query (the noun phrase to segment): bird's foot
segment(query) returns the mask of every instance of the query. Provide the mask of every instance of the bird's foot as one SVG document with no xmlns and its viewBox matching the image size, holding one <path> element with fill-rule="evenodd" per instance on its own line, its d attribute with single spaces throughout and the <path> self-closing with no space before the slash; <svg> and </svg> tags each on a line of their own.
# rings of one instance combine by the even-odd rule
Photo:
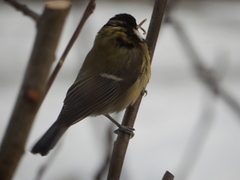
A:
<svg viewBox="0 0 240 180">
<path fill-rule="evenodd" d="M 134 137 L 134 132 L 132 132 L 136 130 L 132 127 L 120 125 L 122 126 L 118 128 L 120 129 L 115 130 L 114 133 L 119 134 L 121 132 L 122 132 L 129 135 L 131 139 L 132 138 Z"/>
<path fill-rule="evenodd" d="M 146 89 L 143 89 L 141 93 L 142 96 L 147 96 L 148 93 Z"/>
</svg>

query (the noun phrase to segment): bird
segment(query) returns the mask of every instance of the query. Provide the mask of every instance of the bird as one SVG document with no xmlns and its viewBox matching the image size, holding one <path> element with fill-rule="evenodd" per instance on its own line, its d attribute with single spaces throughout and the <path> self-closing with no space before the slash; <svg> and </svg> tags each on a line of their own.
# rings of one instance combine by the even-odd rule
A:
<svg viewBox="0 0 240 180">
<path fill-rule="evenodd" d="M 148 47 L 144 39 L 138 31 L 139 28 L 145 32 L 141 26 L 143 22 L 137 25 L 136 20 L 132 15 L 126 13 L 117 14 L 109 20 L 98 32 L 95 38 L 92 48 L 87 55 L 74 82 L 68 90 L 63 103 L 63 106 L 56 120 L 52 125 L 33 147 L 31 151 L 34 155 L 38 153 L 45 157 L 54 147 L 62 136 L 68 129 L 71 126 L 89 116 L 95 116 L 104 115 L 116 124 L 120 128 L 118 129 L 131 135 L 133 128 L 123 126 L 113 119 L 109 114 L 116 112 L 117 113 L 134 104 L 137 99 L 145 89 L 149 81 L 151 75 L 150 58 Z"/>
</svg>

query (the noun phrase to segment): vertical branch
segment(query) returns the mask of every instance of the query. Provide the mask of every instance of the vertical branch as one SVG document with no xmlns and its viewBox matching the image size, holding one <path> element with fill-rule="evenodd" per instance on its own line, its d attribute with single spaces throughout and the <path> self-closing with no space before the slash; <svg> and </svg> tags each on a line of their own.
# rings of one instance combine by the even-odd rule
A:
<svg viewBox="0 0 240 180">
<path fill-rule="evenodd" d="M 46 3 L 44 11 L 37 24 L 37 34 L 32 52 L 25 74 L 24 78 L 16 103 L 7 128 L 0 148 L 0 180 L 8 180 L 12 179 L 13 175 L 24 152 L 25 145 L 35 116 L 43 100 L 46 87 L 46 81 L 52 64 L 55 59 L 55 53 L 65 19 L 71 6 L 70 2 L 66 1 L 51 1 Z"/>
<path fill-rule="evenodd" d="M 118 180 L 120 177 L 121 172 L 124 159 L 127 149 L 129 141 L 129 135 L 123 133 L 119 133 L 119 134 L 116 141 L 115 142 L 110 163 L 109 171 L 107 180 Z M 152 14 L 152 16 L 148 32 L 146 41 L 148 45 L 150 55 L 151 59 L 152 59 L 154 52 L 154 51 L 162 21 L 164 12 L 166 6 L 167 0 L 155 0 L 154 8 Z M 133 106 L 128 107 L 126 110 L 123 120 L 122 125 L 126 126 L 130 126 L 133 127 L 141 101 L 142 97 L 143 96 L 140 96 Z"/>
</svg>

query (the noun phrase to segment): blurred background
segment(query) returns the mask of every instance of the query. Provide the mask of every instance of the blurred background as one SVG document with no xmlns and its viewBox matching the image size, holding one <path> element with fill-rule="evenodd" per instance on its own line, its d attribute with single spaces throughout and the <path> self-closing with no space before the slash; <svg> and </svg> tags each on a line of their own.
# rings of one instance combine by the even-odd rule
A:
<svg viewBox="0 0 240 180">
<path fill-rule="evenodd" d="M 125 160 L 121 178 L 125 180 L 161 179 L 166 170 L 174 174 L 176 180 L 229 179 L 240 179 L 240 107 L 240 2 L 231 0 L 179 0 L 170 2 L 166 16 L 167 20 L 163 23 L 153 59 L 151 80 L 147 88 L 148 94 L 144 97 L 140 108 L 135 126 L 135 137 L 131 139 Z M 34 180 L 43 164 L 48 164 L 47 171 L 41 176 L 43 180 L 51 179 L 86 180 L 94 179 L 105 158 L 106 151 L 110 148 L 107 142 L 108 130 L 112 125 L 110 121 L 103 117 L 88 118 L 70 128 L 56 149 L 45 157 L 31 154 L 30 150 L 33 145 L 55 120 L 60 110 L 67 90 L 74 80 L 86 55 L 92 46 L 96 33 L 110 18 L 119 13 L 130 13 L 136 18 L 138 23 L 147 17 L 148 21 L 142 26 L 147 30 L 150 19 L 154 1 L 149 0 L 133 1 L 128 0 L 124 1 L 115 0 L 109 1 L 97 1 L 96 9 L 85 25 L 77 41 L 67 58 L 58 76 L 40 109 L 28 140 L 25 153 L 13 180 Z M 7 4 L 0 1 L 0 8 L 0 132 L 0 138 L 2 139 L 18 93 L 32 48 L 36 32 L 36 25 L 30 18 L 23 15 Z M 87 1 L 73 1 L 73 5 L 66 22 L 57 55 L 58 60 L 75 29 L 87 4 Z M 40 14 L 43 12 L 44 1 L 21 1 Z M 114 117 L 121 119 L 121 113 Z M 117 136 L 112 133 L 113 141 Z M 112 131 L 117 127 L 113 127 Z"/>
</svg>

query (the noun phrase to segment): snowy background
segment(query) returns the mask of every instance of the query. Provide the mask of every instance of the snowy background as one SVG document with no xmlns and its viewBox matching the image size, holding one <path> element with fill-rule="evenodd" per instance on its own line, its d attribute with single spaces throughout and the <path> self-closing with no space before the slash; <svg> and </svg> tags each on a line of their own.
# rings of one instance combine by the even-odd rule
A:
<svg viewBox="0 0 240 180">
<path fill-rule="evenodd" d="M 135 126 L 135 136 L 130 142 L 122 174 L 122 180 L 144 180 L 148 179 L 155 180 L 160 179 L 167 169 L 174 174 L 176 180 L 188 179 L 201 180 L 215 179 L 222 180 L 230 179 L 235 180 L 240 179 L 240 118 L 220 97 L 214 99 L 208 90 L 196 76 L 189 59 L 172 26 L 168 24 L 164 24 L 161 31 L 152 64 L 152 77 L 147 89 L 149 94 L 143 99 Z M 240 1 L 203 1 L 199 2 L 183 1 L 173 13 L 174 19 L 181 23 L 199 56 L 208 67 L 219 68 L 225 77 L 221 84 L 239 104 L 240 102 Z M 49 156 L 45 157 L 33 155 L 29 152 L 32 146 L 55 120 L 60 110 L 67 90 L 74 80 L 84 58 L 91 47 L 97 31 L 115 14 L 124 12 L 132 14 L 136 18 L 138 23 L 147 17 L 148 21 L 142 26 L 147 30 L 153 6 L 153 1 L 99 1 L 94 13 L 86 23 L 78 40 L 68 56 L 62 69 L 45 100 L 37 116 L 27 143 L 26 152 L 15 175 L 14 180 L 31 180 L 35 178 L 40 166 L 48 160 Z M 2 138 L 18 93 L 34 40 L 35 34 L 35 23 L 29 18 L 24 16 L 8 5 L 0 1 L 0 120 L 0 138 Z M 59 150 L 43 177 L 44 180 L 53 179 L 92 180 L 104 158 L 104 153 L 106 149 L 106 130 L 111 123 L 103 117 L 88 118 L 70 128 L 61 142 Z M 209 123 L 209 131 L 205 131 L 206 137 L 196 162 L 188 167 L 186 157 L 189 157 L 196 146 L 191 147 L 189 142 L 199 143 L 194 140 L 196 133 L 203 125 L 199 122 L 203 115 L 204 107 L 209 107 L 213 109 L 213 116 Z M 58 50 L 58 58 L 71 36 L 86 6 L 86 2 L 75 2 L 66 23 Z M 29 1 L 24 2 L 40 14 L 43 8 L 43 3 L 33 3 Z M 188 176 L 184 176 L 185 168 L 189 169 Z"/>
</svg>

